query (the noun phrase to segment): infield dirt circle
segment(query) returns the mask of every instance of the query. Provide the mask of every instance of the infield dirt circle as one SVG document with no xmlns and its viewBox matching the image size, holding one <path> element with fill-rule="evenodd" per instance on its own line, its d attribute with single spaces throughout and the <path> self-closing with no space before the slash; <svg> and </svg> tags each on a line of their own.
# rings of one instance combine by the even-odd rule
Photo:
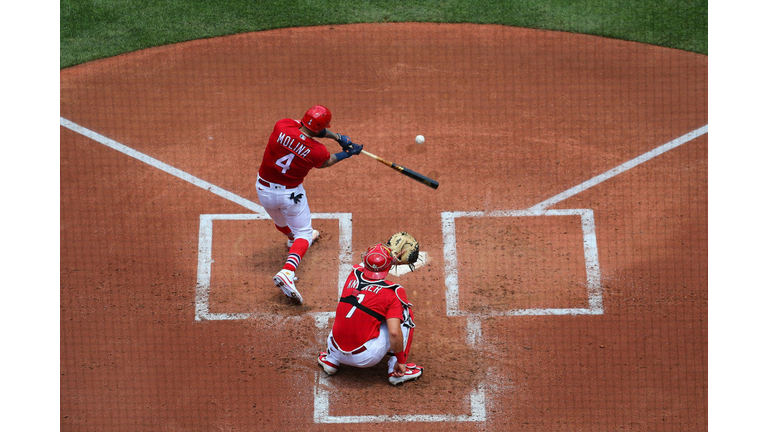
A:
<svg viewBox="0 0 768 432">
<path fill-rule="evenodd" d="M 387 430 L 401 426 L 430 430 L 705 430 L 707 426 L 707 56 L 592 36 L 495 26 L 403 23 L 286 29 L 195 41 L 123 55 L 61 70 L 61 430 L 253 431 L 258 430 Z M 395 388 L 387 383 L 383 365 L 367 370 L 343 369 L 327 378 L 315 362 L 328 332 L 341 278 L 367 247 L 403 229 L 418 238 L 427 261 L 419 270 L 389 278 L 404 285 L 415 308 L 415 337 L 410 360 L 425 367 L 424 377 Z M 260 214 L 254 183 L 266 141 L 277 119 L 299 117 L 313 104 L 325 104 L 333 113 L 332 130 L 346 134 L 369 151 L 441 182 L 434 191 L 363 155 L 310 174 L 304 184 L 321 238 L 310 249 L 296 274 L 305 305 L 293 307 L 271 282 L 287 256 L 283 236 Z M 417 133 L 428 137 L 424 145 L 413 142 Z M 337 143 L 324 141 L 333 153 Z"/>
</svg>

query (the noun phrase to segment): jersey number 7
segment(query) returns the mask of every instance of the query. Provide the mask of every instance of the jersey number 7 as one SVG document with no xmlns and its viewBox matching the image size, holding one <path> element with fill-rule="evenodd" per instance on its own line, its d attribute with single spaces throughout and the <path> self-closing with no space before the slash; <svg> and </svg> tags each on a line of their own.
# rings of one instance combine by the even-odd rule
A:
<svg viewBox="0 0 768 432">
<path fill-rule="evenodd" d="M 357 309 L 357 307 L 355 306 L 353 306 L 345 317 L 346 318 L 350 318 Z M 359 294 L 358 296 L 357 294 L 358 303 L 362 304 L 364 297 L 365 299 L 365 294 Z"/>
</svg>

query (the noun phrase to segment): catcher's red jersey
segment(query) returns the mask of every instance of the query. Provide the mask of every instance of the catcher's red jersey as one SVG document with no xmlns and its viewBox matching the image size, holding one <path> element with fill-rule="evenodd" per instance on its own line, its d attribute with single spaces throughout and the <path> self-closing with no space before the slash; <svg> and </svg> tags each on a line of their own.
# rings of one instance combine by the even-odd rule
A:
<svg viewBox="0 0 768 432">
<path fill-rule="evenodd" d="M 269 139 L 259 171 L 259 176 L 265 180 L 270 182 L 284 185 L 290 188 L 298 187 L 311 169 L 320 166 L 331 157 L 328 149 L 321 143 L 304 134 L 300 130 L 300 121 L 291 119 L 284 119 L 277 122 Z"/>
<path fill-rule="evenodd" d="M 382 316 L 385 320 L 389 318 L 403 319 L 403 307 L 400 298 L 407 303 L 404 287 L 386 280 L 370 281 L 365 279 L 362 274 L 363 266 L 356 265 L 346 281 L 341 297 L 355 296 L 360 304 Z M 360 347 L 368 341 L 379 336 L 381 321 L 352 304 L 340 302 L 337 307 L 332 333 L 333 338 L 340 348 L 345 351 L 352 351 Z"/>
</svg>

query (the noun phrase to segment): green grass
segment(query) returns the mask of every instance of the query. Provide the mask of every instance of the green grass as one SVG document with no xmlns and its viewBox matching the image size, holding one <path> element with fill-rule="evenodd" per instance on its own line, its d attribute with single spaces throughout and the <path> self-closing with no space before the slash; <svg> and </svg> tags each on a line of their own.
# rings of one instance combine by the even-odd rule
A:
<svg viewBox="0 0 768 432">
<path fill-rule="evenodd" d="M 708 4 L 706 0 L 566 0 L 477 1 L 389 0 L 354 1 L 348 0 L 294 0 L 280 1 L 244 0 L 219 1 L 203 0 L 61 0 L 60 5 L 60 67 L 64 68 L 92 60 L 150 47 L 203 38 L 278 28 L 368 22 L 427 22 L 496 24 L 584 33 L 640 42 L 706 54 L 708 49 Z"/>
</svg>

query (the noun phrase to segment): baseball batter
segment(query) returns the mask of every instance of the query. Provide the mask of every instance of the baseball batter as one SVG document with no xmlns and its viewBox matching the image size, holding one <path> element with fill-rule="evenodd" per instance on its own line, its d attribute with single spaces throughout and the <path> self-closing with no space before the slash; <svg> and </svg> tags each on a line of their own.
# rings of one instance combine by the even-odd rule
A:
<svg viewBox="0 0 768 432">
<path fill-rule="evenodd" d="M 336 373 L 341 364 L 361 368 L 372 367 L 379 363 L 387 353 L 392 353 L 392 357 L 388 360 L 388 381 L 393 385 L 416 379 L 423 374 L 423 367 L 407 362 L 413 336 L 413 322 L 412 305 L 408 302 L 404 287 L 385 279 L 395 259 L 391 249 L 378 242 L 363 255 L 363 262 L 354 267 L 343 287 L 342 295 L 336 310 L 333 327 L 327 339 L 327 350 L 320 353 L 317 361 L 327 374 L 332 375 Z"/>
<path fill-rule="evenodd" d="M 276 123 L 268 141 L 260 167 L 256 184 L 257 192 L 260 203 L 271 217 L 277 229 L 287 236 L 288 256 L 284 266 L 273 278 L 273 282 L 288 297 L 299 304 L 304 301 L 295 284 L 295 273 L 308 248 L 319 237 L 319 232 L 312 228 L 310 211 L 305 190 L 302 183 L 311 169 L 329 167 L 344 159 L 360 154 L 362 146 L 352 142 L 348 136 L 335 133 L 327 129 L 330 125 L 332 115 L 329 109 L 321 105 L 316 105 L 309 109 L 301 120 L 283 119 Z M 336 140 L 344 151 L 331 155 L 326 147 L 314 138 L 330 138 Z"/>
</svg>

